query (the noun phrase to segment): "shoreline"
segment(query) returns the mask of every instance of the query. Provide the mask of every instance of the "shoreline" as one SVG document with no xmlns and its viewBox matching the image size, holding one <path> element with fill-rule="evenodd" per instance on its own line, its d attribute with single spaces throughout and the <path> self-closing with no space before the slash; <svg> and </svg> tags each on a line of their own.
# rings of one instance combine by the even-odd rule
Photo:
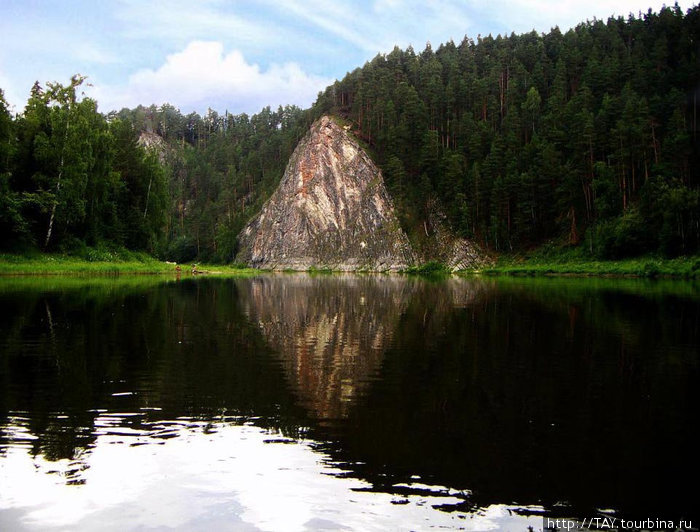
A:
<svg viewBox="0 0 700 532">
<path fill-rule="evenodd" d="M 571 261 L 517 260 L 502 259 L 501 264 L 472 270 L 449 271 L 446 267 L 432 263 L 392 273 L 413 276 L 448 276 L 452 275 L 467 276 L 554 277 L 645 278 L 655 278 L 689 280 L 700 278 L 700 255 L 673 259 L 643 258 L 609 261 Z M 79 257 L 47 254 L 28 257 L 3 253 L 0 257 L 0 277 L 48 276 L 103 277 L 126 275 L 143 276 L 155 276 L 160 275 L 189 277 L 208 276 L 250 276 L 272 271 L 234 265 L 197 264 L 194 273 L 191 264 L 180 265 L 180 272 L 177 264 L 155 260 L 91 261 Z M 388 272 L 370 272 L 363 270 L 352 272 L 310 268 L 293 272 L 316 274 L 355 273 L 360 274 Z M 288 268 L 276 273 L 293 273 Z"/>
<path fill-rule="evenodd" d="M 529 260 L 517 262 L 504 261 L 500 264 L 489 268 L 485 268 L 479 273 L 490 276 L 495 275 L 541 277 L 614 277 L 637 278 L 658 278 L 688 280 L 700 278 L 700 257 L 695 256 L 670 259 L 662 259 L 650 257 L 605 261 L 584 260 L 579 262 L 568 260 L 563 261 Z"/>
<path fill-rule="evenodd" d="M 83 258 L 66 255 L 43 254 L 29 257 L 11 254 L 0 254 L 0 277 L 22 277 L 33 276 L 56 277 L 62 276 L 83 277 L 105 277 L 126 275 L 135 276 L 175 276 L 189 277 L 217 275 L 216 276 L 248 275 L 259 273 L 260 270 L 227 265 L 196 264 L 196 272 L 192 272 L 192 264 L 180 264 L 181 271 L 177 270 L 177 264 L 154 259 L 132 260 L 90 261 Z"/>
</svg>

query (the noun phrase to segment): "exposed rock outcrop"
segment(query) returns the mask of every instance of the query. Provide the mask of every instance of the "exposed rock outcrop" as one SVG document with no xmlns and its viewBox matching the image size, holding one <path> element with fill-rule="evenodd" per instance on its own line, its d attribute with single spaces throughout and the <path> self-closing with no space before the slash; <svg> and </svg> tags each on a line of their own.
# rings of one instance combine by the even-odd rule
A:
<svg viewBox="0 0 700 532">
<path fill-rule="evenodd" d="M 154 152 L 158 157 L 160 163 L 164 164 L 172 150 L 161 136 L 153 132 L 143 131 L 139 136 L 137 143 L 148 151 Z"/>
<path fill-rule="evenodd" d="M 239 250 L 236 260 L 260 268 L 305 270 L 312 267 L 339 270 L 387 271 L 404 269 L 414 263 L 414 254 L 406 235 L 400 226 L 380 171 L 361 147 L 342 127 L 326 116 L 316 121 L 293 153 L 279 186 L 257 216 L 239 233 Z"/>
<path fill-rule="evenodd" d="M 430 236 L 432 240 L 428 254 L 424 260 L 436 260 L 444 264 L 452 271 L 467 270 L 476 270 L 494 262 L 483 250 L 474 243 L 464 238 L 456 236 L 438 202 L 432 199 L 428 206 L 428 226 L 432 234 Z"/>
</svg>

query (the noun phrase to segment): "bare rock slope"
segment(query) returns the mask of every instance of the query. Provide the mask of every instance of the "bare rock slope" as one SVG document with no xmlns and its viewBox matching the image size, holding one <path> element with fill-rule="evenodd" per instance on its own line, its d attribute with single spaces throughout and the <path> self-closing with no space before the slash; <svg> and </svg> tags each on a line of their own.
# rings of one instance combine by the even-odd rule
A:
<svg viewBox="0 0 700 532">
<path fill-rule="evenodd" d="M 260 268 L 305 270 L 312 267 L 339 270 L 387 271 L 404 269 L 414 263 L 414 254 L 407 237 L 397 219 L 380 171 L 361 147 L 342 127 L 327 116 L 316 121 L 293 153 L 279 186 L 257 216 L 245 226 L 239 236 L 239 251 L 236 260 Z"/>
<path fill-rule="evenodd" d="M 474 242 L 456 235 L 452 229 L 439 203 L 434 200 L 428 200 L 428 218 L 426 226 L 426 233 L 430 227 L 430 240 L 424 255 L 424 261 L 436 260 L 442 263 L 451 271 L 470 270 L 476 270 L 494 263 L 492 259 L 478 246 Z"/>
</svg>

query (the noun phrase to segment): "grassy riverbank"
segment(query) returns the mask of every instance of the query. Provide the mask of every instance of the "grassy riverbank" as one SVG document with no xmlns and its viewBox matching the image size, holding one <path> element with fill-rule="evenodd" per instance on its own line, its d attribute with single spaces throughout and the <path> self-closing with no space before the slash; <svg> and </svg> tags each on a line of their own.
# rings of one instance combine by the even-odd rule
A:
<svg viewBox="0 0 700 532">
<path fill-rule="evenodd" d="M 71 275 L 90 276 L 113 275 L 177 275 L 176 264 L 158 261 L 144 253 L 121 253 L 110 256 L 97 256 L 93 259 L 60 254 L 36 254 L 30 255 L 0 254 L 0 275 L 6 276 L 17 275 Z M 215 265 L 197 264 L 196 269 L 199 274 L 233 275 L 248 275 L 260 272 L 234 265 Z M 192 264 L 181 265 L 181 275 L 192 275 Z"/>
<path fill-rule="evenodd" d="M 130 257 L 120 257 L 116 256 L 110 259 L 103 257 L 90 260 L 80 257 L 58 254 L 37 254 L 28 256 L 7 254 L 1 254 L 0 259 L 0 275 L 106 275 L 129 274 L 157 274 L 174 273 L 176 266 L 158 261 L 144 254 L 134 254 Z"/>
<path fill-rule="evenodd" d="M 578 257 L 571 253 L 563 254 L 539 252 L 530 256 L 501 256 L 495 265 L 484 268 L 477 272 L 459 272 L 467 274 L 476 273 L 488 275 L 537 276 L 627 276 L 651 278 L 658 277 L 700 279 L 700 256 L 683 257 L 672 259 L 648 257 L 611 261 L 594 260 L 589 257 Z M 176 264 L 158 261 L 144 253 L 127 252 L 106 256 L 87 257 L 57 254 L 34 254 L 29 256 L 13 254 L 0 254 L 0 276 L 29 275 L 96 276 L 123 275 L 177 275 Z M 258 275 L 261 271 L 236 265 L 215 265 L 197 263 L 196 274 L 232 276 Z M 410 268 L 403 273 L 433 276 L 450 275 L 448 267 L 436 262 L 430 262 L 423 265 Z M 185 264 L 181 266 L 181 276 L 192 276 L 192 264 Z M 330 273 L 330 271 L 311 269 L 311 273 Z"/>
<path fill-rule="evenodd" d="M 655 257 L 644 257 L 620 260 L 601 261 L 588 258 L 576 258 L 569 255 L 553 256 L 541 256 L 537 255 L 530 257 L 501 257 L 494 266 L 482 269 L 481 273 L 492 275 L 526 275 L 535 276 L 550 275 L 610 276 L 661 277 L 668 277 L 692 279 L 700 278 L 700 256 L 683 257 L 672 259 L 666 259 Z"/>
</svg>

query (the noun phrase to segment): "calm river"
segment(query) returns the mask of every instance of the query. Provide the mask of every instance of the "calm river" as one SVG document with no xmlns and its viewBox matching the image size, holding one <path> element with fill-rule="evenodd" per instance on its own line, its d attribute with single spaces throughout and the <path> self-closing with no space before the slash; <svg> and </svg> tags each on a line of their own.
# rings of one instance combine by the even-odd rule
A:
<svg viewBox="0 0 700 532">
<path fill-rule="evenodd" d="M 700 285 L 690 282 L 595 279 L 455 279 L 432 281 L 413 277 L 290 274 L 231 279 L 202 278 L 167 281 L 149 278 L 88 279 L 0 278 L 0 530 L 422 530 L 426 529 L 511 530 L 543 529 L 543 516 L 694 519 L 698 511 L 700 356 Z"/>
</svg>

